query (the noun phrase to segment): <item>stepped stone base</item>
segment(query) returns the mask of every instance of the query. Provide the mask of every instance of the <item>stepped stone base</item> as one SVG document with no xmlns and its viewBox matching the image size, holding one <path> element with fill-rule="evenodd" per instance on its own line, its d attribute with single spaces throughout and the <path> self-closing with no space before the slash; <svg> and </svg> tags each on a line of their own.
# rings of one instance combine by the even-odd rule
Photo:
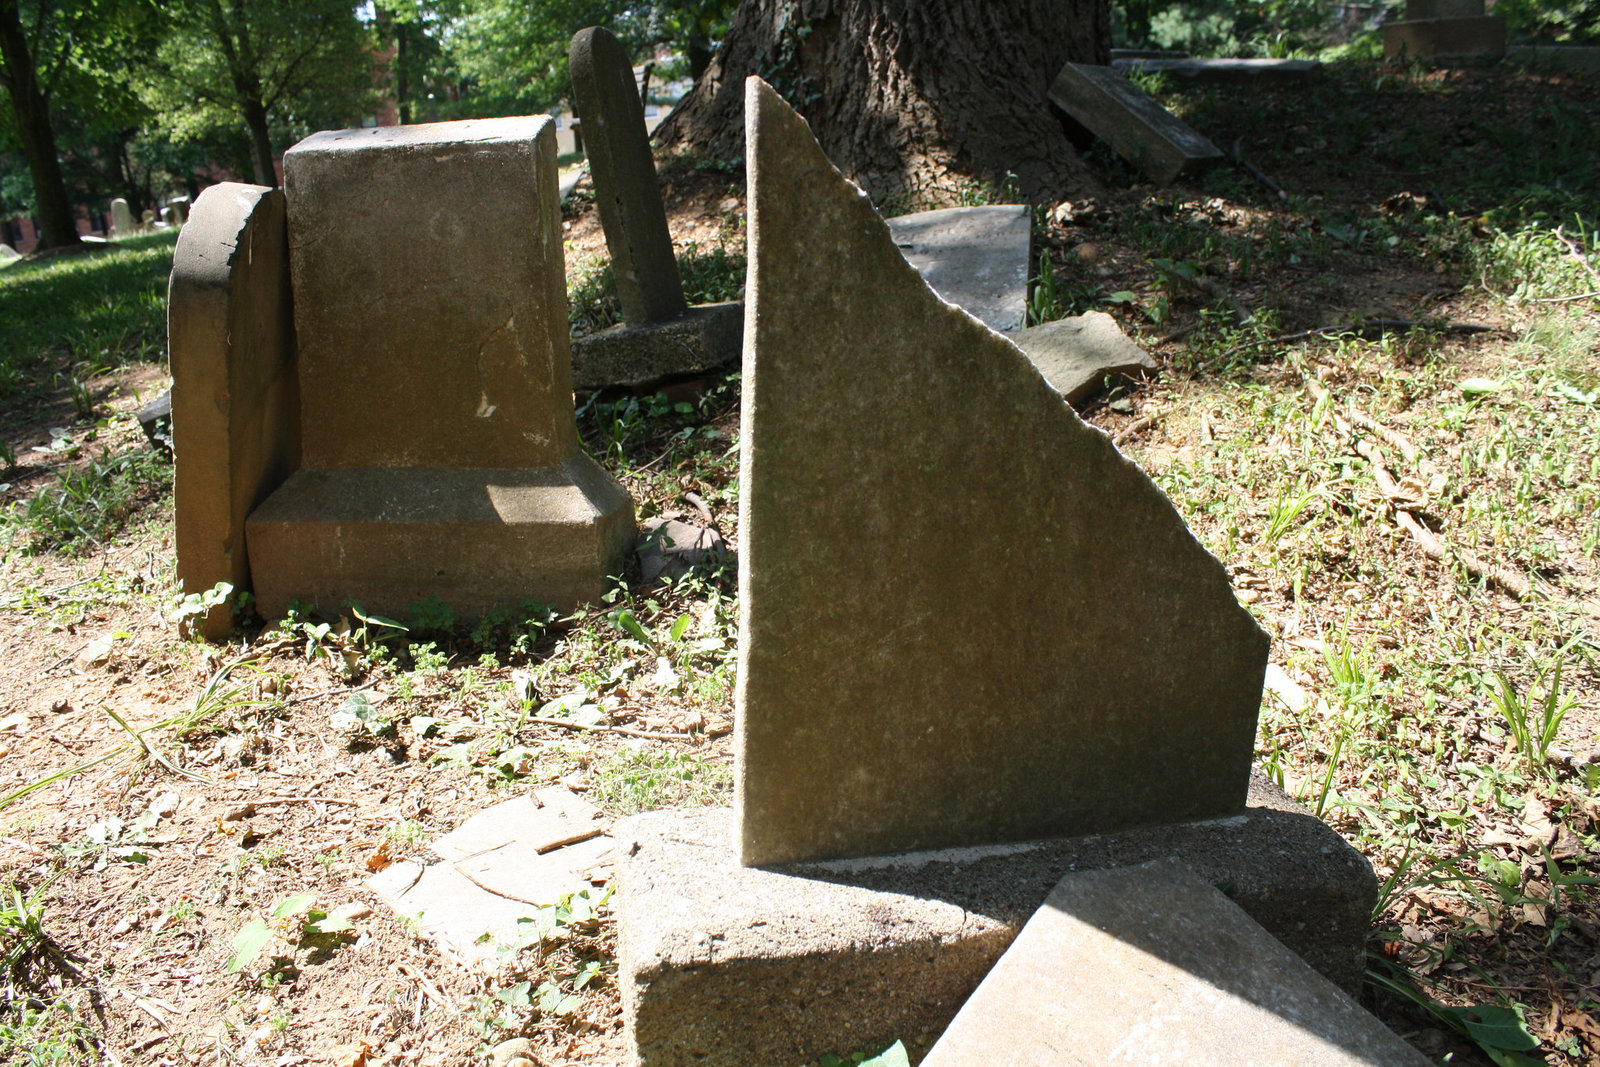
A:
<svg viewBox="0 0 1600 1067">
<path fill-rule="evenodd" d="M 1358 987 L 1376 880 L 1369 864 L 1331 829 L 1259 777 L 1252 782 L 1246 813 L 1229 818 L 1065 839 L 757 869 L 737 865 L 734 815 L 727 811 L 655 811 L 616 826 L 621 987 L 631 1063 L 656 1067 L 762 1064 L 798 1065 L 830 1052 L 877 1051 L 899 1039 L 916 1056 L 924 1054 L 1065 874 L 1126 866 L 1171 858 L 1205 883 L 1221 887 L 1248 915 L 1327 978 L 1351 991 Z"/>
<path fill-rule="evenodd" d="M 326 468 L 298 470 L 250 515 L 245 528 L 258 610 L 267 618 L 281 616 L 294 598 L 311 602 L 327 618 L 354 600 L 366 611 L 405 618 L 413 604 L 435 596 L 464 619 L 529 598 L 563 611 L 602 596 L 636 535 L 631 498 L 592 460 L 581 454 L 557 466 L 533 469 L 439 468 Z"/>
<path fill-rule="evenodd" d="M 1410 19 L 1388 23 L 1383 26 L 1384 58 L 1434 58 L 1480 56 L 1503 56 L 1506 52 L 1506 26 L 1503 16 L 1482 15 L 1440 18 Z"/>
</svg>

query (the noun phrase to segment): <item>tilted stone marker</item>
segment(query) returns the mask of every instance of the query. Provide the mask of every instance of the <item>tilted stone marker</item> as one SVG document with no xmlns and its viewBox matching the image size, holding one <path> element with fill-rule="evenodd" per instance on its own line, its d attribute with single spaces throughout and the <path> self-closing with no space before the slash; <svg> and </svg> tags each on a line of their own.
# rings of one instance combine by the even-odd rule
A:
<svg viewBox="0 0 1600 1067">
<path fill-rule="evenodd" d="M 1211 142 L 1156 103 L 1146 93 L 1113 68 L 1069 63 L 1061 69 L 1049 91 L 1051 100 L 1120 155 L 1159 182 L 1169 182 L 1181 174 L 1197 172 L 1219 163 L 1225 157 Z"/>
<path fill-rule="evenodd" d="M 130 205 L 126 199 L 119 197 L 113 199 L 110 204 L 112 220 L 112 226 L 111 237 L 123 237 L 130 236 L 136 228 Z"/>
<path fill-rule="evenodd" d="M 406 615 L 412 604 L 434 596 L 466 617 L 528 597 L 565 609 L 600 596 L 635 534 L 631 502 L 622 488 L 579 449 L 571 399 L 566 302 L 552 122 L 540 116 L 316 133 L 285 154 L 285 175 L 303 430 L 303 466 L 251 515 L 247 527 L 252 577 L 263 614 L 280 614 L 294 597 L 309 599 L 327 614 L 354 600 L 370 611 Z M 425 258 L 414 253 L 420 239 L 431 249 Z"/>
<path fill-rule="evenodd" d="M 9 262 L 21 258 L 21 254 L 8 244 L 0 243 L 0 263 Z"/>
<path fill-rule="evenodd" d="M 571 41 L 569 63 L 573 80 L 575 109 L 581 118 L 596 204 L 612 262 L 624 324 L 573 341 L 573 380 L 578 389 L 615 385 L 641 385 L 675 375 L 702 372 L 737 357 L 742 326 L 742 303 L 732 302 L 689 307 L 685 299 L 652 157 L 640 97 L 628 55 L 615 36 L 601 27 L 580 30 Z"/>
<path fill-rule="evenodd" d="M 742 862 L 764 864 L 1088 832 L 1237 813 L 1243 804 L 1269 640 L 1235 599 L 1223 566 L 1199 545 L 1163 493 L 1100 432 L 1083 424 L 1017 348 L 934 295 L 901 256 L 867 199 L 830 165 L 801 119 L 766 86 L 752 81 L 746 108 L 750 182 L 750 274 L 741 443 L 741 629 L 736 746 Z M 885 552 L 907 553 L 916 566 L 887 566 Z M 802 767 L 828 767 L 825 790 Z"/>
<path fill-rule="evenodd" d="M 962 308 L 999 333 L 1021 330 L 1026 312 L 1028 279 L 1030 271 L 1031 219 L 1027 205 L 995 205 L 933 210 L 887 219 L 888 227 L 899 250 L 933 290 L 950 303 Z"/>
<path fill-rule="evenodd" d="M 1426 1067 L 1432 1063 L 1288 949 L 1216 889 L 1177 863 L 1160 862 L 1143 866 L 1069 874 L 1061 881 L 962 1009 L 922 1066 L 963 1067 L 990 1061 L 1001 1048 L 1005 1062 L 1020 1065 L 1088 1064 L 1103 1065 L 1178 1064 L 1206 1067 Z"/>
<path fill-rule="evenodd" d="M 168 303 L 169 362 L 173 380 L 171 403 L 174 457 L 175 539 L 178 578 L 185 592 L 198 595 L 225 581 L 241 591 L 251 588 L 244 529 L 248 514 L 300 464 L 300 409 L 283 194 L 275 189 L 223 182 L 202 192 L 175 248 Z M 218 605 L 201 622 L 202 633 L 214 639 L 225 635 L 232 624 L 227 607 Z"/>
<path fill-rule="evenodd" d="M 1081 316 L 1069 317 L 1021 330 L 1012 338 L 1054 390 L 1069 404 L 1080 405 L 1098 392 L 1107 378 L 1144 378 L 1153 376 L 1157 370 L 1154 360 L 1121 330 L 1111 316 L 1103 312 L 1090 311 Z"/>
</svg>

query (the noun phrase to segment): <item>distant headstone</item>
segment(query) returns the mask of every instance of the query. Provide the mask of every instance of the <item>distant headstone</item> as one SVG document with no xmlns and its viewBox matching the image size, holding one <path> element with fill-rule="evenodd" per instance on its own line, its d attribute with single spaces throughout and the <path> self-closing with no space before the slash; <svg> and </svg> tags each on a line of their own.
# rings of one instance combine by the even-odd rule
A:
<svg viewBox="0 0 1600 1067">
<path fill-rule="evenodd" d="M 1234 596 L 1224 567 L 1196 541 L 1164 494 L 1100 432 L 1083 424 L 1020 351 L 935 295 L 906 262 L 867 198 L 833 169 L 801 118 L 770 88 L 752 77 L 746 95 L 751 323 L 746 335 L 741 463 L 740 628 L 736 733 L 740 861 L 757 865 L 1028 839 L 1235 814 L 1243 808 L 1269 640 Z M 805 768 L 828 767 L 826 789 Z"/>
<path fill-rule="evenodd" d="M 21 258 L 21 254 L 7 244 L 0 243 L 0 262 L 9 262 Z"/>
<path fill-rule="evenodd" d="M 465 618 L 526 598 L 565 609 L 601 596 L 635 535 L 631 501 L 621 486 L 580 450 L 573 414 L 562 242 L 556 187 L 553 123 L 543 116 L 346 130 L 314 134 L 288 151 L 284 162 L 301 399 L 303 466 L 251 515 L 247 527 L 257 604 L 270 616 L 300 597 L 334 612 L 351 600 L 372 611 L 405 615 L 413 604 L 434 596 Z M 417 240 L 428 243 L 429 256 L 414 255 Z"/>
<path fill-rule="evenodd" d="M 130 206 L 127 200 L 119 197 L 111 200 L 111 237 L 126 237 L 133 233 L 135 225 Z"/>
<path fill-rule="evenodd" d="M 630 60 L 618 38 L 600 26 L 580 30 L 572 39 L 569 54 L 576 112 L 582 117 L 588 159 L 597 191 L 596 204 L 610 253 L 624 320 L 632 326 L 672 319 L 687 309 Z"/>
<path fill-rule="evenodd" d="M 169 201 L 168 207 L 171 214 L 170 219 L 173 225 L 181 227 L 187 223 L 190 206 L 190 199 L 186 196 L 180 196 Z"/>
<path fill-rule="evenodd" d="M 1383 24 L 1383 42 L 1385 58 L 1401 58 L 1442 59 L 1481 56 L 1500 56 L 1506 53 L 1506 23 L 1503 15 L 1486 15 L 1480 14 L 1451 17 L 1409 18 Z"/>
<path fill-rule="evenodd" d="M 613 385 L 641 385 L 673 376 L 704 371 L 735 358 L 742 329 L 742 305 L 734 302 L 689 308 L 685 299 L 650 148 L 641 101 L 628 55 L 615 36 L 601 27 L 581 29 L 572 39 L 569 56 L 576 112 L 582 119 L 583 141 L 624 318 L 623 325 L 575 340 L 573 347 L 573 384 L 579 389 Z"/>
<path fill-rule="evenodd" d="M 1054 390 L 1069 404 L 1079 405 L 1097 393 L 1107 378 L 1143 378 L 1153 376 L 1158 368 L 1150 356 L 1121 330 L 1111 316 L 1103 312 L 1090 311 L 1081 316 L 1065 318 L 1019 331 L 1012 338 Z"/>
<path fill-rule="evenodd" d="M 223 182 L 204 191 L 197 202 L 192 223 L 180 235 L 174 253 L 168 305 L 169 358 L 172 375 L 172 432 L 175 456 L 175 541 L 178 577 L 185 593 L 200 594 L 225 581 L 241 591 L 251 588 L 244 529 L 248 514 L 298 466 L 300 458 L 300 410 L 283 194 L 275 189 Z M 224 637 L 232 623 L 226 607 L 218 607 L 200 622 L 206 637 Z"/>
<path fill-rule="evenodd" d="M 1217 889 L 1176 863 L 1159 862 L 1141 866 L 1069 874 L 1060 882 L 965 1004 L 925 1060 L 922 1067 L 959 1067 L 991 1061 L 995 1050 L 1003 1048 L 1006 1062 L 1018 1064 L 1182 1064 L 1197 1067 L 1230 1067 L 1245 1063 L 1275 1067 L 1425 1067 L 1432 1063 L 1271 935 Z"/>
<path fill-rule="evenodd" d="M 153 209 L 146 209 L 141 213 L 140 228 L 147 230 L 154 228 L 155 224 L 158 220 L 156 211 Z"/>
<path fill-rule="evenodd" d="M 1166 74 L 1174 78 L 1199 84 L 1264 85 L 1296 84 L 1314 80 L 1322 75 L 1321 61 L 1309 60 L 1258 58 L 1227 58 L 1199 59 L 1185 58 L 1133 58 L 1113 59 L 1112 67 L 1120 73 L 1135 71 Z"/>
<path fill-rule="evenodd" d="M 1156 103 L 1145 92 L 1112 68 L 1069 63 L 1060 70 L 1049 92 L 1051 100 L 1120 155 L 1159 182 L 1169 182 L 1181 174 L 1203 170 L 1223 160 L 1222 154 L 1211 142 Z"/>
<path fill-rule="evenodd" d="M 1027 205 L 995 205 L 941 209 L 894 217 L 886 221 L 896 245 L 929 286 L 945 300 L 965 310 L 999 333 L 1020 330 L 1026 313 L 1028 280 L 1030 272 L 1031 216 Z"/>
</svg>

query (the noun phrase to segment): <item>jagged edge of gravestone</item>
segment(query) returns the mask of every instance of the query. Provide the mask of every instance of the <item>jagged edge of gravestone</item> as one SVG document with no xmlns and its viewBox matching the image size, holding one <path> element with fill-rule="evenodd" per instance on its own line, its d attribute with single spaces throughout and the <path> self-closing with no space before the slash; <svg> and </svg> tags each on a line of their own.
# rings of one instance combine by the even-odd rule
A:
<svg viewBox="0 0 1600 1067">
<path fill-rule="evenodd" d="M 903 259 L 870 202 L 829 163 L 805 125 L 770 87 L 751 78 L 746 108 L 751 204 L 741 469 L 741 633 L 738 684 L 736 799 L 741 819 L 741 862 L 761 864 L 1111 830 L 1137 825 L 1234 814 L 1243 807 L 1268 638 L 1234 597 L 1225 568 L 1200 545 L 1166 496 L 1100 432 L 1080 422 L 1016 346 L 936 296 Z M 883 336 L 853 338 L 867 353 L 894 344 L 893 330 L 915 322 L 931 348 L 905 351 L 931 374 L 927 396 L 907 395 L 905 402 L 928 404 L 936 389 L 960 388 L 941 359 L 964 360 L 956 371 L 1002 390 L 971 400 L 1048 433 L 1047 453 L 1016 449 L 999 479 L 959 467 L 958 447 L 921 428 L 920 441 L 887 440 L 898 461 L 919 447 L 941 450 L 921 463 L 962 481 L 964 518 L 975 516 L 1024 478 L 1081 469 L 1083 475 L 1043 489 L 1070 499 L 1038 502 L 1034 512 L 1065 518 L 1087 501 L 1112 534 L 1121 519 L 1141 523 L 1126 537 L 1162 575 L 1132 586 L 1139 566 L 1123 556 L 1124 542 L 1091 544 L 1100 529 L 1073 521 L 1053 544 L 1049 531 L 1002 532 L 994 522 L 968 524 L 976 535 L 950 555 L 971 561 L 994 545 L 1014 584 L 1022 566 L 1068 564 L 1069 581 L 1090 581 L 1088 569 L 1109 559 L 1123 590 L 1142 596 L 1140 605 L 1102 603 L 1087 596 L 1040 597 L 1044 624 L 1098 645 L 1103 662 L 1073 665 L 1031 636 L 1011 649 L 993 635 L 979 646 L 909 589 L 914 573 L 887 553 L 908 548 L 945 567 L 936 538 L 839 553 L 833 546 L 850 531 L 816 530 L 771 552 L 761 523 L 803 522 L 879 504 L 851 494 L 895 483 L 879 474 L 854 481 L 821 470 L 809 450 L 784 436 L 818 411 L 868 459 L 895 384 L 860 378 L 830 349 L 827 326 L 812 333 L 804 316 L 771 314 L 781 299 L 820 311 L 852 296 L 839 283 L 870 274 L 870 306 L 894 312 L 881 322 L 858 321 Z M 861 698 L 866 665 L 882 659 L 892 687 L 905 687 L 896 717 L 869 715 L 870 700 L 858 705 L 875 743 L 893 745 L 902 765 L 945 765 L 938 787 L 903 776 L 874 776 L 861 760 L 854 794 L 771 767 L 837 750 L 846 764 L 862 727 L 840 714 L 839 700 Z M 983 730 L 1019 725 L 1014 697 L 1043 694 L 1070 717 L 1032 718 L 1021 726 L 1071 735 L 1052 746 L 1021 736 L 1002 751 Z M 958 671 L 976 656 L 984 662 L 984 710 L 944 715 L 949 699 L 927 699 L 934 674 L 964 685 Z M 764 300 L 764 235 L 782 233 L 802 258 L 777 267 L 787 291 Z M 885 525 L 884 534 L 925 533 L 961 519 L 932 512 L 926 500 L 897 499 L 923 508 L 911 522 Z M 955 746 L 967 778 L 995 771 L 1011 778 L 966 790 L 941 745 Z M 826 262 L 829 253 L 849 258 L 852 248 L 890 250 L 869 265 Z M 1128 711 L 1151 721 L 1139 737 L 1106 728 Z M 1010 605 L 983 599 L 991 621 L 1020 630 Z M 1064 752 L 1085 753 L 1097 745 L 1093 766 L 1043 765 Z M 1100 797 L 1091 784 L 1115 775 L 1138 777 Z M 815 188 L 802 205 L 764 188 Z M 784 357 L 762 375 L 758 340 Z M 1029 571 L 1029 590 L 1061 579 Z M 757 587 L 785 590 L 755 606 Z M 1019 810 L 1035 784 L 1039 811 Z M 916 799 L 941 788 L 939 810 Z M 1170 658 L 1161 642 L 1184 646 L 1182 661 Z M 1136 704 L 1121 695 L 1144 686 Z M 773 834 L 777 812 L 789 826 Z"/>
</svg>

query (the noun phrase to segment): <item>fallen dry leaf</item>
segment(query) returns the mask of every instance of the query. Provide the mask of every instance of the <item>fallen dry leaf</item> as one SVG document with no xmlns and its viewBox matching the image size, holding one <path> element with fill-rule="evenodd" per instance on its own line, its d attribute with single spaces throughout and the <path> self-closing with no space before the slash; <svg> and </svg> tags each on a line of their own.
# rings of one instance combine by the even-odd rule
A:
<svg viewBox="0 0 1600 1067">
<path fill-rule="evenodd" d="M 389 843 L 385 841 L 380 843 L 365 859 L 364 864 L 367 870 L 374 872 L 379 872 L 396 862 L 396 858 L 391 851 Z"/>
<path fill-rule="evenodd" d="M 366 1067 L 368 1057 L 371 1052 L 371 1046 L 365 1041 L 361 1042 L 334 1046 L 328 1053 L 328 1062 L 335 1067 Z"/>
</svg>

